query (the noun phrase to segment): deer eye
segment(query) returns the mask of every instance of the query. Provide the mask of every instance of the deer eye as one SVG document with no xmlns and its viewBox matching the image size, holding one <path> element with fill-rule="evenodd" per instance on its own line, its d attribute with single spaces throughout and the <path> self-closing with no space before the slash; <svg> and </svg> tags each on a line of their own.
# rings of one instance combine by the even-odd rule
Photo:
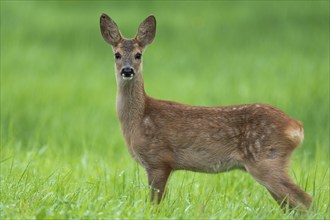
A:
<svg viewBox="0 0 330 220">
<path fill-rule="evenodd" d="M 117 60 L 121 59 L 122 56 L 121 55 L 118 51 L 116 54 L 115 52 L 115 59 Z"/>
<path fill-rule="evenodd" d="M 137 60 L 140 60 L 142 56 L 142 54 L 141 53 L 137 53 L 135 56 L 136 61 Z"/>
</svg>

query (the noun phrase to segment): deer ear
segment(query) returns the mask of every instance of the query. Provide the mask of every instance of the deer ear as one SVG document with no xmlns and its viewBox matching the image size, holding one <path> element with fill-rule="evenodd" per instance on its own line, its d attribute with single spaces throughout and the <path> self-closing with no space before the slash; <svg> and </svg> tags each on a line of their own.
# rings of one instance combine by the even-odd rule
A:
<svg viewBox="0 0 330 220">
<path fill-rule="evenodd" d="M 104 14 L 102 14 L 100 18 L 100 25 L 101 33 L 105 41 L 112 45 L 113 46 L 117 46 L 117 45 L 120 41 L 122 38 L 122 37 L 118 28 L 116 24 L 108 15 Z"/>
<path fill-rule="evenodd" d="M 155 36 L 156 30 L 156 20 L 154 16 L 152 15 L 151 15 L 143 21 L 140 25 L 138 29 L 138 32 L 136 36 L 136 39 L 142 47 L 144 47 L 152 42 Z"/>
</svg>

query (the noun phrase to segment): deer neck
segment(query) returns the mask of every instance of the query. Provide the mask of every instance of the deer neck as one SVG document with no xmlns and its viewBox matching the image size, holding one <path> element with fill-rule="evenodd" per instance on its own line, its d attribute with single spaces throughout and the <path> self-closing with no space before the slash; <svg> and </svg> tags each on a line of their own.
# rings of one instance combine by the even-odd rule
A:
<svg viewBox="0 0 330 220">
<path fill-rule="evenodd" d="M 124 136 L 129 145 L 131 141 L 132 136 L 138 131 L 138 127 L 140 124 L 143 117 L 145 106 L 146 95 L 144 89 L 144 85 L 143 81 L 142 74 L 137 74 L 132 80 L 126 81 L 121 79 L 117 79 L 118 88 L 117 95 L 117 112 L 121 125 Z"/>
</svg>

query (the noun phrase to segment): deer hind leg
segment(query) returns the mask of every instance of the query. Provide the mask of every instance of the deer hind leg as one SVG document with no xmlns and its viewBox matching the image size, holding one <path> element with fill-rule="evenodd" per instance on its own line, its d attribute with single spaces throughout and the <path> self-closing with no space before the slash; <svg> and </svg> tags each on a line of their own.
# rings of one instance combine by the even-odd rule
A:
<svg viewBox="0 0 330 220">
<path fill-rule="evenodd" d="M 291 180 L 286 171 L 284 164 L 273 160 L 265 160 L 265 161 L 254 163 L 255 164 L 250 163 L 246 166 L 246 170 L 260 183 L 265 186 L 275 200 L 280 204 L 284 210 L 287 204 L 290 209 L 297 208 L 309 209 L 312 202 L 312 198 Z"/>
<path fill-rule="evenodd" d="M 148 183 L 151 189 L 151 201 L 154 202 L 160 203 L 164 195 L 165 187 L 169 176 L 171 172 L 171 169 L 169 168 L 159 168 L 155 169 L 147 169 L 148 179 Z"/>
</svg>

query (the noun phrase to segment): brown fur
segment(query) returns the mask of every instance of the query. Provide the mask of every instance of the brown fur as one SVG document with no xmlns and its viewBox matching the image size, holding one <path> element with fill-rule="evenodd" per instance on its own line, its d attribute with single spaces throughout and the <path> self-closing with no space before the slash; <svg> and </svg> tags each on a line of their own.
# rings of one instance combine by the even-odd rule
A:
<svg viewBox="0 0 330 220">
<path fill-rule="evenodd" d="M 122 37 L 114 21 L 104 13 L 100 18 L 101 32 L 105 40 L 113 46 L 114 53 L 121 53 L 121 58 L 115 61 L 116 76 L 118 85 L 117 104 L 117 111 L 125 139 L 130 153 L 146 170 L 148 174 L 148 181 L 152 189 L 152 198 L 159 202 L 162 198 L 167 180 L 171 172 L 175 170 L 187 170 L 210 173 L 215 173 L 227 171 L 234 169 L 241 169 L 247 171 L 259 182 L 266 187 L 276 201 L 282 204 L 288 203 L 290 207 L 300 207 L 308 210 L 311 204 L 311 197 L 296 185 L 287 174 L 289 159 L 292 152 L 303 140 L 303 127 L 301 123 L 289 117 L 285 113 L 270 105 L 258 104 L 218 107 L 201 107 L 185 105 L 171 101 L 163 101 L 152 98 L 145 94 L 142 73 L 142 60 L 136 59 L 135 54 L 143 52 L 144 47 L 152 42 L 156 29 L 156 22 L 153 16 L 148 17 L 140 26 L 137 35 L 134 39 L 127 40 Z M 121 74 L 125 67 L 130 67 L 134 72 L 134 77 L 126 81 Z"/>
</svg>

